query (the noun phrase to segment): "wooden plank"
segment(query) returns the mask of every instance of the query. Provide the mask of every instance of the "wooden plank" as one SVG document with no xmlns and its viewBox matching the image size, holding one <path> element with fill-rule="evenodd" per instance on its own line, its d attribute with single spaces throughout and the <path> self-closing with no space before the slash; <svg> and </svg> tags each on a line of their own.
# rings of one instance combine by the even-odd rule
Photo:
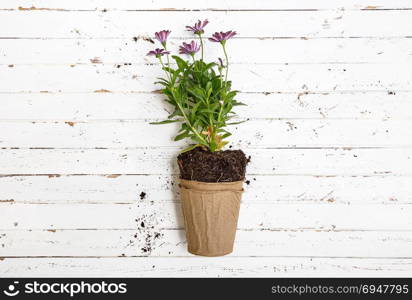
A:
<svg viewBox="0 0 412 300">
<path fill-rule="evenodd" d="M 178 174 L 176 159 L 179 149 L 165 149 L 38 149 L 4 149 L 0 151 L 0 160 L 4 162 L 0 168 L 0 175 L 17 174 L 21 175 L 46 174 L 57 174 L 62 175 L 69 174 L 98 174 L 102 175 L 119 174 L 140 174 L 149 175 Z M 373 176 L 378 174 L 399 175 L 412 175 L 412 149 L 408 148 L 354 149 L 252 149 L 244 148 L 246 155 L 252 158 L 247 170 L 249 176 L 258 175 L 302 175 L 325 176 Z"/>
<path fill-rule="evenodd" d="M 332 277 L 409 277 L 412 271 L 412 259 L 401 259 L 351 258 L 317 258 L 301 257 L 245 258 L 227 257 L 213 258 L 189 257 L 174 258 L 168 257 L 164 258 L 158 257 L 122 258 L 6 258 L 0 262 L 0 275 L 7 277 L 54 277 L 64 275 L 68 277 L 203 277 Z"/>
<path fill-rule="evenodd" d="M 11 0 L 3 0 L 1 8 L 8 10 L 33 11 L 38 10 L 54 10 L 58 11 L 69 10 L 158 10 L 237 10 L 301 10 L 328 9 L 343 9 L 347 10 L 354 9 L 366 9 L 370 10 L 385 9 L 411 8 L 410 2 L 406 0 L 392 0 L 389 2 L 385 0 L 369 0 L 367 6 L 363 0 L 332 0 L 327 1 L 323 0 L 313 0 L 309 2 L 296 0 L 282 1 L 256 1 L 252 2 L 247 0 L 210 0 L 206 2 L 196 2 L 190 3 L 184 0 L 174 0 L 172 9 L 170 1 L 164 0 L 158 0 L 154 1 L 146 0 L 141 0 L 137 3 L 131 0 L 118 0 L 114 2 L 111 0 L 93 0 L 85 1 L 79 0 L 61 1 L 57 2 L 52 0 L 20 0 L 17 7 L 16 1 Z"/>
<path fill-rule="evenodd" d="M 348 38 L 310 39 L 291 38 L 287 39 L 242 39 L 232 39 L 228 45 L 230 52 L 230 62 L 235 63 L 283 64 L 287 63 L 291 64 L 296 63 L 302 64 L 313 63 L 384 63 L 388 64 L 398 62 L 411 63 L 412 55 L 409 50 L 412 46 L 412 38 L 364 38 L 352 39 Z M 1 49 L 0 64 L 10 65 L 33 64 L 63 64 L 67 65 L 86 64 L 99 64 L 118 65 L 120 69 L 127 63 L 137 64 L 152 63 L 153 59 L 145 56 L 155 45 L 142 39 L 134 41 L 130 38 L 124 39 L 3 39 Z M 205 52 L 205 59 L 212 62 L 222 55 L 221 48 L 214 45 L 207 45 Z M 182 40 L 172 39 L 169 46 L 175 53 Z"/>
<path fill-rule="evenodd" d="M 155 31 L 166 28 L 172 29 L 174 37 L 192 37 L 185 29 L 183 25 L 190 24 L 199 19 L 208 19 L 212 22 L 208 26 L 208 33 L 221 30 L 236 29 L 244 37 L 369 37 L 373 36 L 382 37 L 399 37 L 410 36 L 412 25 L 410 21 L 412 10 L 377 10 L 349 11 L 339 10 L 315 11 L 215 11 L 191 11 L 190 16 L 186 16 L 186 12 L 176 11 L 88 11 L 60 12 L 44 10 L 20 11 L 0 11 L 1 24 L 0 29 L 0 37 L 7 38 L 105 38 L 130 38 L 143 35 L 152 35 Z M 50 26 L 50 24 L 58 24 L 58 26 Z M 250 26 L 251 22 L 255 26 Z"/>
<path fill-rule="evenodd" d="M 46 256 L 61 257 L 92 257 L 165 256 L 173 257 L 192 256 L 186 251 L 187 245 L 184 230 L 161 230 L 146 228 L 141 228 L 133 230 L 65 230 L 39 231 L 35 230 L 23 231 L 19 230 L 5 231 L 0 231 L 0 257 L 42 257 Z M 347 257 L 410 257 L 412 252 L 412 243 L 411 232 L 388 232 L 360 231 L 322 232 L 310 231 L 288 232 L 266 231 L 245 231 L 239 230 L 236 235 L 236 239 L 234 251 L 230 256 L 238 256 L 242 257 L 251 256 L 267 257 L 274 256 Z"/>
<path fill-rule="evenodd" d="M 0 218 L 0 225 L 2 229 L 121 229 L 137 229 L 143 221 L 146 227 L 165 229 L 179 229 L 183 227 L 180 203 L 171 201 L 153 202 L 144 199 L 134 204 L 37 204 L 1 203 Z M 337 204 L 327 202 L 323 204 L 307 204 L 253 203 L 242 203 L 238 227 L 245 230 L 252 229 L 258 229 L 279 231 L 288 230 L 344 230 L 405 231 L 412 230 L 412 205 L 362 204 Z"/>
<path fill-rule="evenodd" d="M 313 92 L 348 91 L 383 91 L 410 90 L 412 77 L 408 64 L 395 64 L 295 64 L 291 65 L 253 64 L 236 64 L 231 66 L 229 77 L 234 83 L 234 88 L 243 92 L 294 92 L 298 93 Z M 66 65 L 40 65 L 35 68 L 29 65 L 18 65 L 11 68 L 7 66 L 0 67 L 0 77 L 3 83 L 0 87 L 0 93 L 21 92 L 98 92 L 151 92 L 161 87 L 153 83 L 157 77 L 164 75 L 158 65 L 127 65 L 119 68 L 115 65 L 98 65 L 80 65 L 73 67 Z"/>
<path fill-rule="evenodd" d="M 112 204 L 119 203 L 130 204 L 139 203 L 143 191 L 145 201 L 163 202 L 178 199 L 177 176 L 161 175 L 113 175 L 64 176 L 56 175 L 12 176 L 0 177 L 0 201 L 18 203 L 41 203 L 102 204 Z M 339 204 L 412 204 L 412 194 L 410 190 L 411 176 L 297 176 L 279 175 L 275 176 L 255 175 L 247 175 L 248 184 L 244 184 L 245 192 L 242 198 L 242 203 L 257 203 L 262 202 L 282 204 L 334 203 Z"/>
<path fill-rule="evenodd" d="M 259 119 L 370 119 L 382 120 L 386 119 L 397 120 L 412 119 L 412 94 L 408 92 L 388 91 L 390 92 L 354 92 L 342 93 L 338 92 L 326 93 L 272 93 L 268 94 L 258 93 L 240 93 L 236 98 L 248 105 L 236 107 L 236 111 L 240 118 Z M 59 94 L 43 93 L 38 94 L 25 93 L 21 94 L 5 94 L 1 95 L 3 105 L 0 114 L 0 120 L 60 121 L 127 120 L 162 119 L 167 117 L 172 108 L 163 101 L 165 96 L 155 93 L 119 93 Z"/>
<path fill-rule="evenodd" d="M 387 147 L 410 146 L 411 141 L 406 138 L 410 135 L 411 121 L 388 120 L 384 121 L 370 120 L 359 120 L 355 123 L 351 120 L 253 120 L 228 128 L 233 134 L 229 140 L 234 148 L 289 147 Z M 176 142 L 171 141 L 178 129 L 178 125 L 170 124 L 156 127 L 144 121 L 111 121 L 82 123 L 62 122 L 21 122 L 5 121 L 0 123 L 0 147 L 46 147 L 69 148 L 93 148 L 97 147 L 114 148 L 139 147 L 183 147 L 186 143 L 182 141 Z"/>
</svg>

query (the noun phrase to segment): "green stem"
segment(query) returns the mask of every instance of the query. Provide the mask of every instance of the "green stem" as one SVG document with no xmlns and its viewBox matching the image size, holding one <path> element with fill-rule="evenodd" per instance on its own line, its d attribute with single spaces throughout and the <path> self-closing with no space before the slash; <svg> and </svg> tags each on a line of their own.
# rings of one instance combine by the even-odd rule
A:
<svg viewBox="0 0 412 300">
<path fill-rule="evenodd" d="M 195 59 L 194 54 L 191 54 L 192 60 L 192 65 L 194 70 L 197 71 L 198 71 L 198 68 L 195 62 L 196 62 Z"/>
<path fill-rule="evenodd" d="M 222 79 L 223 81 L 222 72 L 222 68 L 219 68 L 219 72 L 220 84 L 220 88 L 222 88 Z"/>
<path fill-rule="evenodd" d="M 188 119 L 184 111 L 184 110 L 178 101 L 176 101 L 177 105 L 182 113 L 183 116 L 186 121 L 186 122 L 191 129 L 192 131 L 204 144 L 205 145 L 207 146 L 207 142 L 204 139 L 198 132 L 191 124 Z"/>
<path fill-rule="evenodd" d="M 201 46 L 201 59 L 203 62 L 204 54 L 204 47 L 203 40 L 201 36 L 201 34 L 198 34 Z"/>
<path fill-rule="evenodd" d="M 226 62 L 226 66 L 225 81 L 226 82 L 227 80 L 229 65 L 228 55 L 227 54 L 225 44 L 222 44 L 223 49 L 225 57 Z"/>
<path fill-rule="evenodd" d="M 223 112 L 223 107 L 224 103 L 222 99 L 221 101 L 222 101 L 220 108 L 220 110 L 218 116 L 218 122 L 217 126 L 219 126 L 221 118 L 222 110 Z M 220 88 L 222 88 L 222 68 L 219 68 L 220 85 Z M 222 92 L 219 93 L 222 94 Z"/>
<path fill-rule="evenodd" d="M 166 71 L 165 66 L 160 56 L 159 55 L 159 60 L 162 66 L 162 67 L 166 74 L 170 82 L 171 83 L 172 83 L 171 81 L 171 77 L 168 71 Z"/>
<path fill-rule="evenodd" d="M 170 69 L 170 63 L 169 54 L 167 54 L 167 65 Z M 166 44 L 165 43 L 164 48 L 166 52 L 167 50 Z"/>
<path fill-rule="evenodd" d="M 209 144 L 212 145 L 212 142 L 215 142 L 215 133 L 213 121 L 213 113 L 208 112 L 209 120 L 209 126 L 208 131 L 210 127 L 210 129 Z M 210 110 L 210 105 L 209 96 L 207 99 L 207 109 Z M 210 150 L 213 152 L 214 150 L 214 148 Z"/>
<path fill-rule="evenodd" d="M 213 145 L 213 149 L 211 149 L 212 153 L 213 151 L 214 153 L 216 144 L 215 137 L 215 132 L 212 119 L 210 115 L 209 119 L 210 125 L 210 135 L 209 144 L 212 145 Z"/>
<path fill-rule="evenodd" d="M 217 125 L 218 127 L 221 120 L 221 116 L 223 109 L 224 104 L 223 100 L 221 100 L 222 102 L 220 108 L 220 110 L 218 116 L 218 125 Z"/>
<path fill-rule="evenodd" d="M 207 142 L 199 133 L 191 124 L 183 108 L 177 100 L 176 103 L 183 116 L 185 120 L 187 125 L 191 128 L 192 132 L 203 142 L 205 146 L 208 146 Z M 159 60 L 169 80 L 171 84 L 171 78 L 169 72 L 165 70 L 165 66 L 160 56 L 159 59 Z M 168 64 L 170 64 L 169 60 L 169 56 L 167 54 Z M 173 94 L 173 86 L 171 86 L 172 92 Z M 192 54 L 193 61 L 194 63 L 194 57 Z"/>
</svg>

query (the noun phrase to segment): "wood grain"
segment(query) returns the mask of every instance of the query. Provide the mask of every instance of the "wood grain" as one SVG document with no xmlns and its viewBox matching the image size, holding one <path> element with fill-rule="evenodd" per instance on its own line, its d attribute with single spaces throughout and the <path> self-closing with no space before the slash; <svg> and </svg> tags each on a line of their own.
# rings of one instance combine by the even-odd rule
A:
<svg viewBox="0 0 412 300">
<path fill-rule="evenodd" d="M 166 148 L 161 150 L 157 149 L 22 149 L 4 149 L 0 154 L 0 159 L 5 162 L 0 168 L 0 173 L 6 176 L 12 174 L 24 175 L 41 174 L 76 175 L 108 175 L 112 174 L 123 175 L 174 175 L 179 173 L 176 160 L 179 150 Z M 320 148 L 306 149 L 270 149 L 243 148 L 246 154 L 252 158 L 248 168 L 248 176 L 261 175 L 347 176 L 374 176 L 378 175 L 399 176 L 411 176 L 412 162 L 412 150 L 408 148 L 390 148 L 370 149 L 366 148 L 356 149 L 347 148 L 325 149 Z"/>
<path fill-rule="evenodd" d="M 307 38 L 303 39 L 299 38 L 238 38 L 231 40 L 228 46 L 231 62 L 237 64 L 251 63 L 268 64 L 275 64 L 342 63 L 383 63 L 388 64 L 396 62 L 411 62 L 412 58 L 410 50 L 412 46 L 412 38 L 408 37 L 394 38 L 331 38 L 325 39 Z M 79 38 L 69 39 L 1 39 L 2 44 L 0 60 L 0 64 L 9 65 L 36 64 L 63 64 L 67 65 L 90 64 L 103 64 L 114 65 L 119 68 L 123 68 L 125 63 L 137 64 L 156 63 L 154 59 L 146 56 L 147 52 L 153 48 L 153 44 L 142 38 L 134 40 L 130 38 L 108 39 L 83 39 Z M 213 60 L 222 55 L 221 48 L 213 44 L 207 44 L 205 59 Z M 175 54 L 182 41 L 171 37 L 169 47 Z M 264 49 L 256 55 L 256 49 Z M 236 51 L 236 49 L 244 49 L 244 51 Z"/>
<path fill-rule="evenodd" d="M 83 258 L 7 258 L 0 262 L 0 269 L 6 276 L 28 276 L 51 277 L 59 276 L 63 273 L 70 277 L 92 276 L 121 277 L 286 277 L 332 277 L 338 275 L 349 277 L 377 277 L 381 276 L 408 277 L 412 270 L 412 263 L 410 259 L 343 258 L 279 257 L 244 257 L 240 258 L 232 257 L 210 258 L 188 257 L 113 258 Z"/>
<path fill-rule="evenodd" d="M 117 174 L 89 175 L 33 174 L 29 175 L 12 175 L 0 176 L 0 201 L 4 203 L 53 204 L 69 203 L 74 204 L 133 204 L 141 201 L 140 193 L 145 192 L 145 201 L 161 202 L 179 199 L 177 186 L 178 180 L 176 176 L 164 175 L 121 175 Z M 410 193 L 411 176 L 390 176 L 386 175 L 362 176 L 297 175 L 277 175 L 273 176 L 248 174 L 246 179 L 249 183 L 244 185 L 245 192 L 242 199 L 243 203 L 305 204 L 309 203 L 318 204 L 328 203 L 347 204 L 412 204 L 412 193 Z"/>
<path fill-rule="evenodd" d="M 363 92 L 340 92 L 318 93 L 303 92 L 297 93 L 240 93 L 236 98 L 248 106 L 238 106 L 235 110 L 241 119 L 282 119 L 286 120 L 295 119 L 345 119 L 356 120 L 361 119 L 386 120 L 412 120 L 412 112 L 409 108 L 412 104 L 412 93 L 395 91 Z M 90 121 L 105 120 L 109 121 L 120 120 L 154 120 L 167 118 L 172 108 L 166 104 L 163 95 L 156 93 L 21 93 L 6 93 L 1 95 L 3 106 L 0 112 L 0 120 L 53 121 Z"/>
<path fill-rule="evenodd" d="M 355 128 L 352 120 L 253 120 L 231 127 L 233 134 L 230 138 L 231 145 L 235 148 L 256 147 L 264 148 L 275 147 L 411 147 L 411 142 L 408 138 L 412 124 L 412 121 L 390 120 L 383 121 L 373 120 L 357 120 Z M 120 121 L 84 122 L 69 123 L 56 121 L 52 122 L 22 122 L 6 121 L 0 122 L 1 142 L 1 147 L 29 147 L 78 148 L 159 147 L 183 147 L 185 142 L 176 142 L 172 144 L 172 140 L 179 127 L 175 124 L 170 124 L 159 127 L 149 124 L 148 121 Z M 155 129 L 157 135 L 152 135 Z"/>
<path fill-rule="evenodd" d="M 183 225 L 180 204 L 176 201 L 162 201 L 152 202 L 143 200 L 132 204 L 41 204 L 37 205 L 8 202 L 2 204 L 0 224 L 3 229 L 80 229 L 130 229 L 137 228 L 143 220 L 148 227 L 172 229 L 182 229 Z M 293 203 L 249 202 L 242 204 L 238 227 L 239 229 L 250 230 L 258 229 L 267 230 L 302 230 L 306 229 L 317 230 L 349 230 L 412 231 L 412 220 L 410 216 L 412 212 L 412 206 L 401 204 L 336 204 L 328 202 L 322 204 L 316 203 L 297 204 Z"/>
<path fill-rule="evenodd" d="M 52 0 L 38 0 L 34 1 L 24 0 L 18 2 L 20 6 L 16 7 L 16 3 L 12 0 L 2 0 L 2 8 L 9 10 L 30 11 L 43 10 L 54 10 L 58 11 L 67 10 L 72 10 L 76 11 L 81 10 L 139 10 L 143 11 L 152 10 L 164 10 L 168 11 L 183 10 L 191 11 L 194 10 L 283 10 L 309 10 L 332 9 L 352 9 L 356 10 L 365 9 L 369 10 L 390 9 L 402 9 L 410 7 L 410 2 L 406 0 L 394 0 L 390 1 L 382 0 L 369 0 L 366 6 L 365 1 L 359 0 L 331 0 L 327 1 L 321 0 L 313 0 L 309 2 L 296 0 L 282 1 L 265 1 L 253 2 L 246 0 L 227 0 L 223 1 L 219 0 L 210 0 L 206 2 L 188 2 L 184 0 L 174 0 L 171 8 L 170 1 L 164 0 L 158 0 L 154 1 L 146 0 L 141 0 L 137 3 L 132 0 L 119 0 L 114 2 L 111 0 L 94 0 L 84 1 L 80 0 L 62 1 L 57 2 Z"/>
<path fill-rule="evenodd" d="M 336 9 L 335 10 L 313 11 L 224 11 L 192 11 L 188 13 L 184 11 L 76 11 L 23 10 L 13 11 L 0 11 L 0 19 L 3 24 L 16 24 L 16 26 L 0 26 L 0 37 L 7 38 L 127 38 L 142 36 L 153 36 L 154 32 L 160 28 L 169 28 L 178 37 L 192 38 L 191 34 L 185 31 L 184 25 L 206 18 L 212 21 L 208 28 L 208 32 L 213 32 L 221 30 L 229 30 L 235 26 L 237 31 L 244 37 L 314 37 L 318 38 L 333 37 L 403 37 L 410 36 L 412 25 L 410 21 L 412 10 L 353 10 L 349 11 Z M 251 27 L 249 22 L 245 22 L 246 18 L 254 23 Z M 60 26 L 49 26 L 56 23 Z"/>
<path fill-rule="evenodd" d="M 388 92 L 400 90 L 410 91 L 412 76 L 408 64 L 311 64 L 295 65 L 248 64 L 235 64 L 231 67 L 230 76 L 234 83 L 234 88 L 247 92 L 262 92 L 267 93 L 290 92 L 301 93 L 310 92 L 353 91 L 383 91 Z M 7 66 L 0 67 L 0 77 L 3 83 L 0 87 L 0 93 L 37 92 L 64 92 L 68 93 L 89 92 L 101 93 L 108 92 L 152 92 L 161 86 L 153 84 L 157 77 L 164 76 L 158 65 L 123 66 L 119 68 L 115 65 L 98 65 L 81 65 L 73 67 L 69 65 L 39 65 L 34 68 L 29 65 L 17 65 L 11 68 Z M 312 76 L 316 72 L 316 77 Z"/>
<path fill-rule="evenodd" d="M 89 257 L 133 257 L 138 256 L 161 257 L 194 257 L 188 253 L 184 230 L 150 229 L 140 227 L 132 230 L 39 230 L 24 231 L 20 230 L 0 231 L 0 243 L 5 246 L 0 248 L 0 257 L 42 257 L 46 256 L 61 257 L 74 257 L 78 256 Z M 247 257 L 251 256 L 260 257 L 285 257 L 289 256 L 302 257 L 308 256 L 315 257 L 374 257 L 397 258 L 408 257 L 412 250 L 412 243 L 411 232 L 371 231 L 311 231 L 307 230 L 295 231 L 250 231 L 238 230 L 236 237 L 235 251 L 228 257 Z"/>
</svg>

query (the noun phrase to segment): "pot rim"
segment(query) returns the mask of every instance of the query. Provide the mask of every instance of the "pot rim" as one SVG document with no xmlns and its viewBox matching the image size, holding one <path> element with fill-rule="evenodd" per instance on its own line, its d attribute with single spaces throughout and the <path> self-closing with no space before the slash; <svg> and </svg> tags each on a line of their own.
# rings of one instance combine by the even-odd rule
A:
<svg viewBox="0 0 412 300">
<path fill-rule="evenodd" d="M 217 184 L 222 185 L 220 184 L 227 185 L 241 183 L 245 182 L 244 181 L 244 180 L 237 181 L 225 182 L 207 182 L 192 180 L 183 179 L 179 179 L 181 183 L 182 182 L 190 182 L 203 184 L 210 185 L 215 185 Z"/>
<path fill-rule="evenodd" d="M 179 185 L 181 188 L 193 190 L 204 191 L 243 191 L 243 182 L 245 181 L 223 182 L 205 182 L 190 180 L 180 179 L 180 183 Z"/>
</svg>

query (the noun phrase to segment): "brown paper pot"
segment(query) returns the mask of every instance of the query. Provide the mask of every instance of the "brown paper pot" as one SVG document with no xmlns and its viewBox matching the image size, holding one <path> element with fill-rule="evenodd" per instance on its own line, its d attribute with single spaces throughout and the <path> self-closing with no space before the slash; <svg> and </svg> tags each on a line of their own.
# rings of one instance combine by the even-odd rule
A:
<svg viewBox="0 0 412 300">
<path fill-rule="evenodd" d="M 189 252 L 196 255 L 207 256 L 222 256 L 231 253 L 233 249 L 239 213 L 243 181 L 218 183 L 209 183 L 186 180 L 180 180 L 182 206 Z"/>
</svg>

